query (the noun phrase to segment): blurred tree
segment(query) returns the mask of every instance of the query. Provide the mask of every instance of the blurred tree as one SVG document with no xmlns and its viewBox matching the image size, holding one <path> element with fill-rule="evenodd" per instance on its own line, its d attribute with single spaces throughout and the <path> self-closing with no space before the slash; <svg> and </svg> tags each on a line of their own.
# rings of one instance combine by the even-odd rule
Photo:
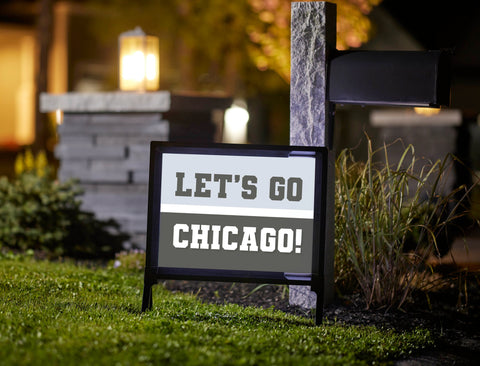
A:
<svg viewBox="0 0 480 366">
<path fill-rule="evenodd" d="M 132 1 L 128 0 L 109 0 L 95 1 L 90 4 L 109 17 L 99 17 L 95 24 L 96 34 L 103 35 L 105 40 L 110 43 L 122 32 L 140 24 L 147 32 L 161 36 L 162 86 L 168 85 L 171 90 L 179 89 L 193 91 L 221 91 L 230 94 L 239 94 L 243 95 L 256 94 L 259 90 L 268 91 L 283 89 L 287 90 L 290 76 L 290 0 L 252 0 L 240 1 L 218 0 L 169 0 L 165 1 L 151 0 Z M 372 29 L 368 15 L 373 7 L 379 4 L 382 0 L 330 0 L 337 3 L 337 49 L 344 49 L 359 46 L 368 40 Z"/>
<path fill-rule="evenodd" d="M 251 42 L 248 48 L 250 56 L 260 70 L 271 69 L 278 73 L 287 83 L 290 79 L 290 24 L 291 0 L 248 0 L 251 9 L 257 16 L 250 20 L 245 28 Z M 354 47 L 359 47 L 369 39 L 373 27 L 368 16 L 373 7 L 379 4 L 383 0 L 329 0 L 337 5 L 337 49 L 342 50 Z"/>
</svg>

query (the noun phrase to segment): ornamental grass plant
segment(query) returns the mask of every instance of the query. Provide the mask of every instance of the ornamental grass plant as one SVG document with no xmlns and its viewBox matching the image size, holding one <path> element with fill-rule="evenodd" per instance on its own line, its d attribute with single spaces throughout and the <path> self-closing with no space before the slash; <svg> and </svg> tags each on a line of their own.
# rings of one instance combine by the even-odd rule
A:
<svg viewBox="0 0 480 366">
<path fill-rule="evenodd" d="M 359 288 L 365 301 L 367 308 L 400 308 L 408 300 L 413 290 L 427 286 L 433 270 L 426 261 L 433 256 L 442 256 L 450 249 L 452 238 L 459 229 L 456 224 L 460 217 L 467 215 L 461 203 L 466 199 L 467 190 L 465 186 L 448 191 L 445 186 L 447 176 L 456 157 L 449 155 L 445 159 L 432 162 L 416 159 L 414 146 L 406 146 L 399 161 L 394 164 L 390 161 L 388 153 L 389 145 L 376 150 L 372 150 L 372 143 L 367 137 L 368 157 L 365 162 L 356 161 L 351 150 L 343 150 L 339 155 L 336 162 L 335 204 L 336 250 L 336 287 L 345 293 Z"/>
</svg>

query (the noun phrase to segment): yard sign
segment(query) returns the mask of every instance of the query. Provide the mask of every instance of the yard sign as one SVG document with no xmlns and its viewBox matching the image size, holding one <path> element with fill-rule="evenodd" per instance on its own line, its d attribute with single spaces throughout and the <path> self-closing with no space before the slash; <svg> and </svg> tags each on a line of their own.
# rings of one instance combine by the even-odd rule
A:
<svg viewBox="0 0 480 366">
<path fill-rule="evenodd" d="M 233 145 L 218 144 L 210 145 L 190 145 L 159 142 L 152 142 L 150 156 L 149 202 L 147 238 L 147 263 L 142 311 L 152 306 L 151 287 L 160 278 L 181 279 L 233 281 L 311 285 L 313 290 L 318 292 L 321 300 L 322 257 L 325 192 L 327 149 L 316 147 Z"/>
</svg>

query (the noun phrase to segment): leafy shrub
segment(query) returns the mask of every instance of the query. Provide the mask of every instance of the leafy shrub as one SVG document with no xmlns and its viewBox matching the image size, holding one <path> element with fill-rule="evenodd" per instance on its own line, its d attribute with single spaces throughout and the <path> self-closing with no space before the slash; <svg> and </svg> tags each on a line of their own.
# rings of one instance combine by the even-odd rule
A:
<svg viewBox="0 0 480 366">
<path fill-rule="evenodd" d="M 451 160 L 451 156 L 431 164 L 426 164 L 418 170 L 413 147 L 408 145 L 397 165 L 390 165 L 386 146 L 378 151 L 372 151 L 371 141 L 368 141 L 368 158 L 365 163 L 355 161 L 350 150 L 345 150 L 340 153 L 336 163 L 335 203 L 336 257 L 336 283 L 338 288 L 347 291 L 360 287 L 368 307 L 401 307 L 414 289 L 422 285 L 429 274 L 427 260 L 433 255 L 441 256 L 451 248 L 452 234 L 456 231 L 454 222 L 465 213 L 460 211 L 461 200 L 455 201 L 454 196 L 466 187 L 462 187 L 443 197 L 439 193 Z M 378 153 L 383 153 L 384 164 L 375 163 L 375 158 Z"/>
<path fill-rule="evenodd" d="M 104 221 L 96 219 L 93 213 L 81 210 L 81 202 L 79 198 L 81 191 L 72 180 L 62 184 L 49 178 L 48 174 L 37 175 L 35 171 L 25 171 L 11 182 L 4 177 L 0 178 L 0 244 L 12 249 L 24 251 L 28 249 L 41 250 L 47 253 L 49 257 L 67 256 L 78 258 L 110 258 L 123 247 L 123 243 L 129 236 L 121 232 L 118 223 L 112 220 Z"/>
</svg>

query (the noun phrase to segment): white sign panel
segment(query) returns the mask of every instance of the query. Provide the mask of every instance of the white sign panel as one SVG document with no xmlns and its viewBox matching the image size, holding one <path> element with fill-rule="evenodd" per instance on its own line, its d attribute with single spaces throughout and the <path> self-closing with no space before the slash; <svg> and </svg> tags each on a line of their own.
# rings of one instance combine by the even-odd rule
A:
<svg viewBox="0 0 480 366">
<path fill-rule="evenodd" d="M 161 160 L 161 190 L 160 197 L 158 267 L 181 268 L 309 273 L 312 268 L 312 257 L 314 221 L 316 158 L 310 155 L 281 157 L 263 156 L 241 156 L 201 154 L 163 153 Z"/>
</svg>

